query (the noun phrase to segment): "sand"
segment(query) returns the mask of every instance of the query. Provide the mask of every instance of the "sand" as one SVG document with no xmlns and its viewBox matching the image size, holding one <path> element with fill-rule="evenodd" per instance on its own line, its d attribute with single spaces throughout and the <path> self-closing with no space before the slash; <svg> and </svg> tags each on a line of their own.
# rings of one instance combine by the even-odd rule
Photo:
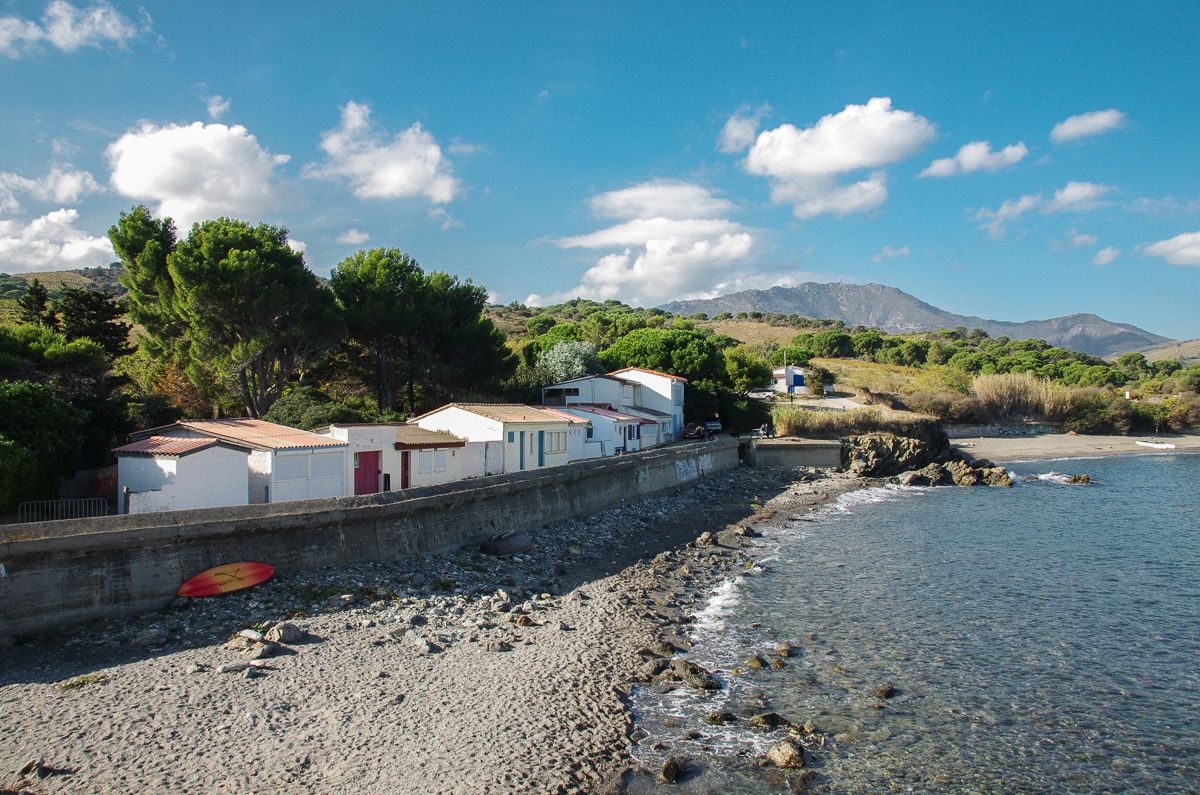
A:
<svg viewBox="0 0 1200 795">
<path fill-rule="evenodd" d="M 500 561 L 471 549 L 380 565 L 326 569 L 285 578 L 221 599 L 201 600 L 131 620 L 46 634 L 0 650 L 0 785 L 29 792 L 441 793 L 616 792 L 631 774 L 629 690 L 649 677 L 644 647 L 664 638 L 685 647 L 689 616 L 739 558 L 743 527 L 781 511 L 800 512 L 863 483 L 852 476 L 739 469 L 682 489 L 536 532 L 531 553 Z M 224 647 L 228 638 L 246 627 L 263 627 L 289 617 L 308 637 L 282 646 L 258 677 L 219 672 L 219 666 L 243 662 L 239 652 Z M 707 530 L 716 537 L 704 546 L 691 541 Z M 61 685 L 82 675 L 87 683 L 64 690 Z M 35 760 L 43 766 L 23 776 L 20 771 Z"/>
<path fill-rule="evenodd" d="M 1200 452 L 1200 435 L 1188 434 L 1173 434 L 1159 439 L 1176 445 L 1175 450 L 1160 450 L 1135 444 L 1137 439 L 1150 440 L 1151 436 L 1101 436 L 1058 434 L 1045 435 L 977 438 L 952 440 L 961 451 L 977 458 L 986 458 L 998 463 L 1008 463 L 1021 461 L 1136 454 L 1160 454 Z"/>
</svg>

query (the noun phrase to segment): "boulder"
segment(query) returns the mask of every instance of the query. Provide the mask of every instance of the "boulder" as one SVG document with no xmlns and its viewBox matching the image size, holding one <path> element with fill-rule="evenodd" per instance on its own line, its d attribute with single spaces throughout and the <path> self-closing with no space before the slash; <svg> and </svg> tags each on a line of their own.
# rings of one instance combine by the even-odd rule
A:
<svg viewBox="0 0 1200 795">
<path fill-rule="evenodd" d="M 729 712 L 712 712 L 707 715 L 706 719 L 707 723 L 714 725 L 723 725 L 733 723 L 737 723 L 738 719 L 737 716 Z"/>
<path fill-rule="evenodd" d="M 765 729 L 771 729 L 783 726 L 789 726 L 790 722 L 786 718 L 775 712 L 764 712 L 751 717 L 747 722 L 753 727 Z"/>
<path fill-rule="evenodd" d="M 866 477 L 885 477 L 926 466 L 933 460 L 934 454 L 930 446 L 919 439 L 883 432 L 877 432 L 849 437 L 842 443 L 842 463 L 844 468 L 856 475 Z"/>
<path fill-rule="evenodd" d="M 972 486 L 979 485 L 981 481 L 980 472 L 963 461 L 949 461 L 943 466 L 952 479 L 954 484 L 960 486 Z"/>
<path fill-rule="evenodd" d="M 1013 485 L 1011 477 L 1007 470 L 1002 467 L 995 466 L 980 469 L 981 480 L 986 486 L 1009 487 Z"/>
<path fill-rule="evenodd" d="M 781 642 L 776 647 L 774 652 L 775 656 L 787 658 L 792 656 L 793 652 L 792 645 L 786 642 Z"/>
<path fill-rule="evenodd" d="M 767 752 L 767 758 L 772 764 L 782 768 L 805 768 L 805 760 L 803 750 L 798 744 L 791 740 L 785 739 L 773 745 Z"/>
<path fill-rule="evenodd" d="M 705 531 L 695 540 L 696 545 L 701 547 L 715 545 L 715 538 L 711 532 Z"/>
<path fill-rule="evenodd" d="M 704 690 L 720 690 L 720 685 L 715 679 L 710 672 L 700 666 L 685 659 L 678 658 L 671 660 L 668 672 L 676 679 L 696 688 Z"/>
<path fill-rule="evenodd" d="M 265 635 L 266 640 L 277 643 L 296 643 L 305 639 L 306 633 L 296 625 L 290 622 L 280 622 L 269 628 Z"/>
<path fill-rule="evenodd" d="M 760 670 L 766 667 L 766 661 L 760 656 L 756 654 L 750 656 L 745 662 L 746 668 L 753 670 Z"/>
<path fill-rule="evenodd" d="M 882 699 L 891 698 L 896 694 L 896 689 L 894 685 L 890 683 L 885 683 L 878 686 L 871 691 L 871 693 L 874 697 Z"/>
<path fill-rule="evenodd" d="M 666 783 L 675 783 L 683 774 L 685 767 L 685 762 L 681 757 L 670 756 L 663 764 L 660 768 L 657 777 L 659 781 Z"/>
</svg>

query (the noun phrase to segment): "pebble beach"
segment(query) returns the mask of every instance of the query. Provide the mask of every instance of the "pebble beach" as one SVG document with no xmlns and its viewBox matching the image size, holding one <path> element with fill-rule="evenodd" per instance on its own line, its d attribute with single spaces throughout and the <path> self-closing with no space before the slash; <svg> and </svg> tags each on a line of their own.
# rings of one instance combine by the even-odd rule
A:
<svg viewBox="0 0 1200 795">
<path fill-rule="evenodd" d="M 172 608 L 129 620 L 47 633 L 0 649 L 0 785 L 7 792 L 379 792 L 400 793 L 619 792 L 633 771 L 630 689 L 661 672 L 671 648 L 686 649 L 689 617 L 731 567 L 743 565 L 738 551 L 755 524 L 784 511 L 806 511 L 863 482 L 850 475 L 740 468 L 679 489 L 533 532 L 531 551 L 502 560 L 471 549 L 381 564 L 304 572 L 221 598 L 183 601 Z"/>
</svg>

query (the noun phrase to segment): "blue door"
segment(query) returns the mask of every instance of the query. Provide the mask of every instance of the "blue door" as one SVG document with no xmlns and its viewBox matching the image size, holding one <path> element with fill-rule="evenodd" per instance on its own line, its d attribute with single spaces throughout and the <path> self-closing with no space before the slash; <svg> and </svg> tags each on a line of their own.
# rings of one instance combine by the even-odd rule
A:
<svg viewBox="0 0 1200 795">
<path fill-rule="evenodd" d="M 545 430 L 538 430 L 538 468 L 544 467 L 544 444 Z"/>
<path fill-rule="evenodd" d="M 525 431 L 519 431 L 519 470 L 525 470 Z"/>
</svg>

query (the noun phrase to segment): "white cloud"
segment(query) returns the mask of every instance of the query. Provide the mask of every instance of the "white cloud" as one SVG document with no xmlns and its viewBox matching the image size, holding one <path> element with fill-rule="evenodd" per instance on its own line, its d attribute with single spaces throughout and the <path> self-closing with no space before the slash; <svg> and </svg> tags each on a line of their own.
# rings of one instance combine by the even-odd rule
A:
<svg viewBox="0 0 1200 795">
<path fill-rule="evenodd" d="M 350 101 L 342 108 L 340 126 L 322 134 L 320 146 L 328 157 L 323 164 L 309 164 L 304 171 L 310 177 L 345 180 L 351 187 L 353 194 L 361 199 L 396 199 L 423 196 L 435 204 L 449 203 L 460 190 L 459 181 L 451 174 L 451 164 L 444 156 L 435 138 L 417 123 L 388 139 L 386 133 L 375 128 L 370 119 L 371 106 Z"/>
<path fill-rule="evenodd" d="M 600 257 L 583 275 L 578 286 L 560 293 L 528 296 L 526 303 L 539 306 L 578 296 L 598 300 L 619 299 L 642 305 L 653 305 L 677 298 L 700 296 L 729 283 L 753 277 L 739 267 L 758 245 L 753 233 L 734 221 L 709 215 L 731 210 L 732 204 L 703 187 L 687 183 L 655 181 L 594 196 L 588 203 L 598 217 L 621 221 L 597 232 L 558 239 L 555 244 L 566 248 L 621 249 Z"/>
<path fill-rule="evenodd" d="M 1104 206 L 1101 197 L 1115 190 L 1113 186 L 1084 182 L 1070 181 L 1062 188 L 1056 191 L 1051 199 L 1047 201 L 1042 194 L 1023 195 L 1018 199 L 1006 200 L 997 210 L 979 209 L 974 216 L 976 220 L 985 221 L 980 227 L 987 230 L 992 238 L 997 239 L 1002 237 L 1006 234 L 1005 223 L 1035 210 L 1039 210 L 1043 215 L 1061 212 L 1080 212 Z"/>
<path fill-rule="evenodd" d="M 0 17 L 0 54 L 15 59 L 35 51 L 47 44 L 63 52 L 71 52 L 86 47 L 102 48 L 106 45 L 114 45 L 118 49 L 125 49 L 129 41 L 139 36 L 143 31 L 105 0 L 101 0 L 86 9 L 78 8 L 63 0 L 52 0 L 45 8 L 40 23 L 17 16 Z"/>
<path fill-rule="evenodd" d="M 1080 232 L 1073 227 L 1064 232 L 1064 238 L 1059 241 L 1055 241 L 1051 246 L 1057 250 L 1064 250 L 1092 246 L 1098 242 L 1098 238 L 1094 235 Z"/>
<path fill-rule="evenodd" d="M 217 120 L 229 110 L 230 106 L 230 99 L 219 95 L 214 95 L 206 98 L 206 109 L 209 116 L 212 120 Z"/>
<path fill-rule="evenodd" d="M 281 201 L 276 168 L 291 159 L 286 155 L 273 155 L 262 147 L 254 136 L 243 126 L 195 122 L 189 125 L 169 125 L 162 127 L 146 124 L 119 137 L 107 150 L 113 188 L 123 196 L 157 203 L 157 215 L 173 218 L 181 232 L 195 222 L 223 216 L 241 217 L 252 221 L 276 208 Z"/>
<path fill-rule="evenodd" d="M 633 219 L 596 232 L 561 239 L 556 242 L 563 247 L 598 248 L 645 245 L 654 240 L 670 238 L 683 241 L 693 241 L 742 231 L 741 225 L 733 221 L 717 218 L 677 219 L 656 217 Z"/>
<path fill-rule="evenodd" d="M 1142 250 L 1147 254 L 1163 258 L 1169 263 L 1175 265 L 1200 267 L 1200 231 L 1183 234 L 1145 246 Z"/>
<path fill-rule="evenodd" d="M 437 223 L 443 231 L 455 228 L 459 228 L 463 226 L 463 222 L 456 218 L 450 213 L 442 207 L 433 207 L 428 210 L 426 214 L 428 219 Z"/>
<path fill-rule="evenodd" d="M 807 218 L 824 213 L 843 215 L 870 210 L 882 205 L 887 198 L 886 173 L 877 170 L 866 179 L 845 186 L 838 184 L 837 177 L 852 172 L 876 168 L 903 160 L 915 154 L 934 136 L 935 128 L 927 119 L 909 111 L 893 109 L 890 98 L 876 96 L 864 105 L 847 105 L 840 113 L 823 116 L 813 127 L 801 129 L 787 123 L 760 133 L 745 159 L 748 173 L 766 177 L 772 184 L 772 199 L 777 203 L 794 203 L 797 217 Z"/>
<path fill-rule="evenodd" d="M 25 223 L 13 220 L 0 220 L 0 263 L 7 269 L 27 272 L 101 266 L 116 260 L 110 241 L 105 237 L 97 237 L 74 227 L 78 217 L 77 210 L 61 208 Z"/>
<path fill-rule="evenodd" d="M 993 151 L 989 141 L 975 141 L 965 145 L 952 157 L 934 160 L 928 167 L 919 174 L 920 177 L 943 177 L 970 173 L 981 170 L 996 171 L 1021 161 L 1029 153 L 1023 141 L 1007 146 L 998 151 Z"/>
<path fill-rule="evenodd" d="M 895 248 L 889 245 L 884 245 L 880 252 L 871 259 L 877 263 L 887 259 L 897 258 L 910 256 L 911 252 L 909 246 L 906 245 L 899 248 Z"/>
<path fill-rule="evenodd" d="M 367 242 L 370 238 L 369 234 L 354 228 L 346 230 L 336 238 L 336 242 L 347 245 L 360 245 Z"/>
<path fill-rule="evenodd" d="M 1090 112 L 1072 116 L 1055 125 L 1050 134 L 1050 138 L 1057 143 L 1061 143 L 1099 134 L 1116 129 L 1124 125 L 1126 118 L 1121 111 L 1111 108 L 1105 110 Z"/>
<path fill-rule="evenodd" d="M 1129 212 L 1162 218 L 1175 216 L 1196 214 L 1200 213 L 1200 196 L 1184 202 L 1177 199 L 1173 196 L 1168 195 L 1163 197 L 1138 197 L 1126 203 L 1123 208 Z"/>
<path fill-rule="evenodd" d="M 695 184 L 667 181 L 653 181 L 597 195 L 589 201 L 590 208 L 599 217 L 617 219 L 664 218 L 676 219 L 703 218 L 730 212 L 734 209 L 732 202 L 713 195 L 708 189 Z"/>
<path fill-rule="evenodd" d="M 9 172 L 0 172 L 0 212 L 18 212 L 21 206 L 16 194 L 24 193 L 42 201 L 58 203 L 74 203 L 84 195 L 101 191 L 101 187 L 89 172 L 73 169 L 69 166 L 53 165 L 44 177 L 33 179 Z"/>
<path fill-rule="evenodd" d="M 749 105 L 741 108 L 725 122 L 719 135 L 718 144 L 720 151 L 728 153 L 740 152 L 748 148 L 755 141 L 762 118 L 771 112 L 770 104 L 764 103 L 751 111 Z"/>
<path fill-rule="evenodd" d="M 1120 255 L 1120 249 L 1110 246 L 1102 249 L 1096 253 L 1092 260 L 1092 264 L 1098 266 L 1105 266 L 1116 260 Z"/>
<path fill-rule="evenodd" d="M 447 149 L 449 153 L 457 155 L 467 155 L 478 154 L 485 151 L 485 146 L 456 139 L 451 141 Z"/>
<path fill-rule="evenodd" d="M 979 227 L 986 229 L 994 240 L 1004 236 L 1006 232 L 1005 223 L 1034 210 L 1042 204 L 1044 198 L 1038 193 L 1037 195 L 1025 195 L 1017 199 L 1006 200 L 997 210 L 979 209 L 975 216 L 976 220 L 987 221 Z"/>
<path fill-rule="evenodd" d="M 303 241 L 288 238 L 286 242 L 289 248 L 295 252 L 304 255 L 307 253 L 307 244 Z"/>
<path fill-rule="evenodd" d="M 1067 185 L 1055 192 L 1054 196 L 1043 209 L 1043 213 L 1051 213 L 1069 211 L 1079 211 L 1093 209 L 1101 205 L 1100 198 L 1114 190 L 1112 186 L 1094 183 L 1070 181 Z"/>
</svg>

